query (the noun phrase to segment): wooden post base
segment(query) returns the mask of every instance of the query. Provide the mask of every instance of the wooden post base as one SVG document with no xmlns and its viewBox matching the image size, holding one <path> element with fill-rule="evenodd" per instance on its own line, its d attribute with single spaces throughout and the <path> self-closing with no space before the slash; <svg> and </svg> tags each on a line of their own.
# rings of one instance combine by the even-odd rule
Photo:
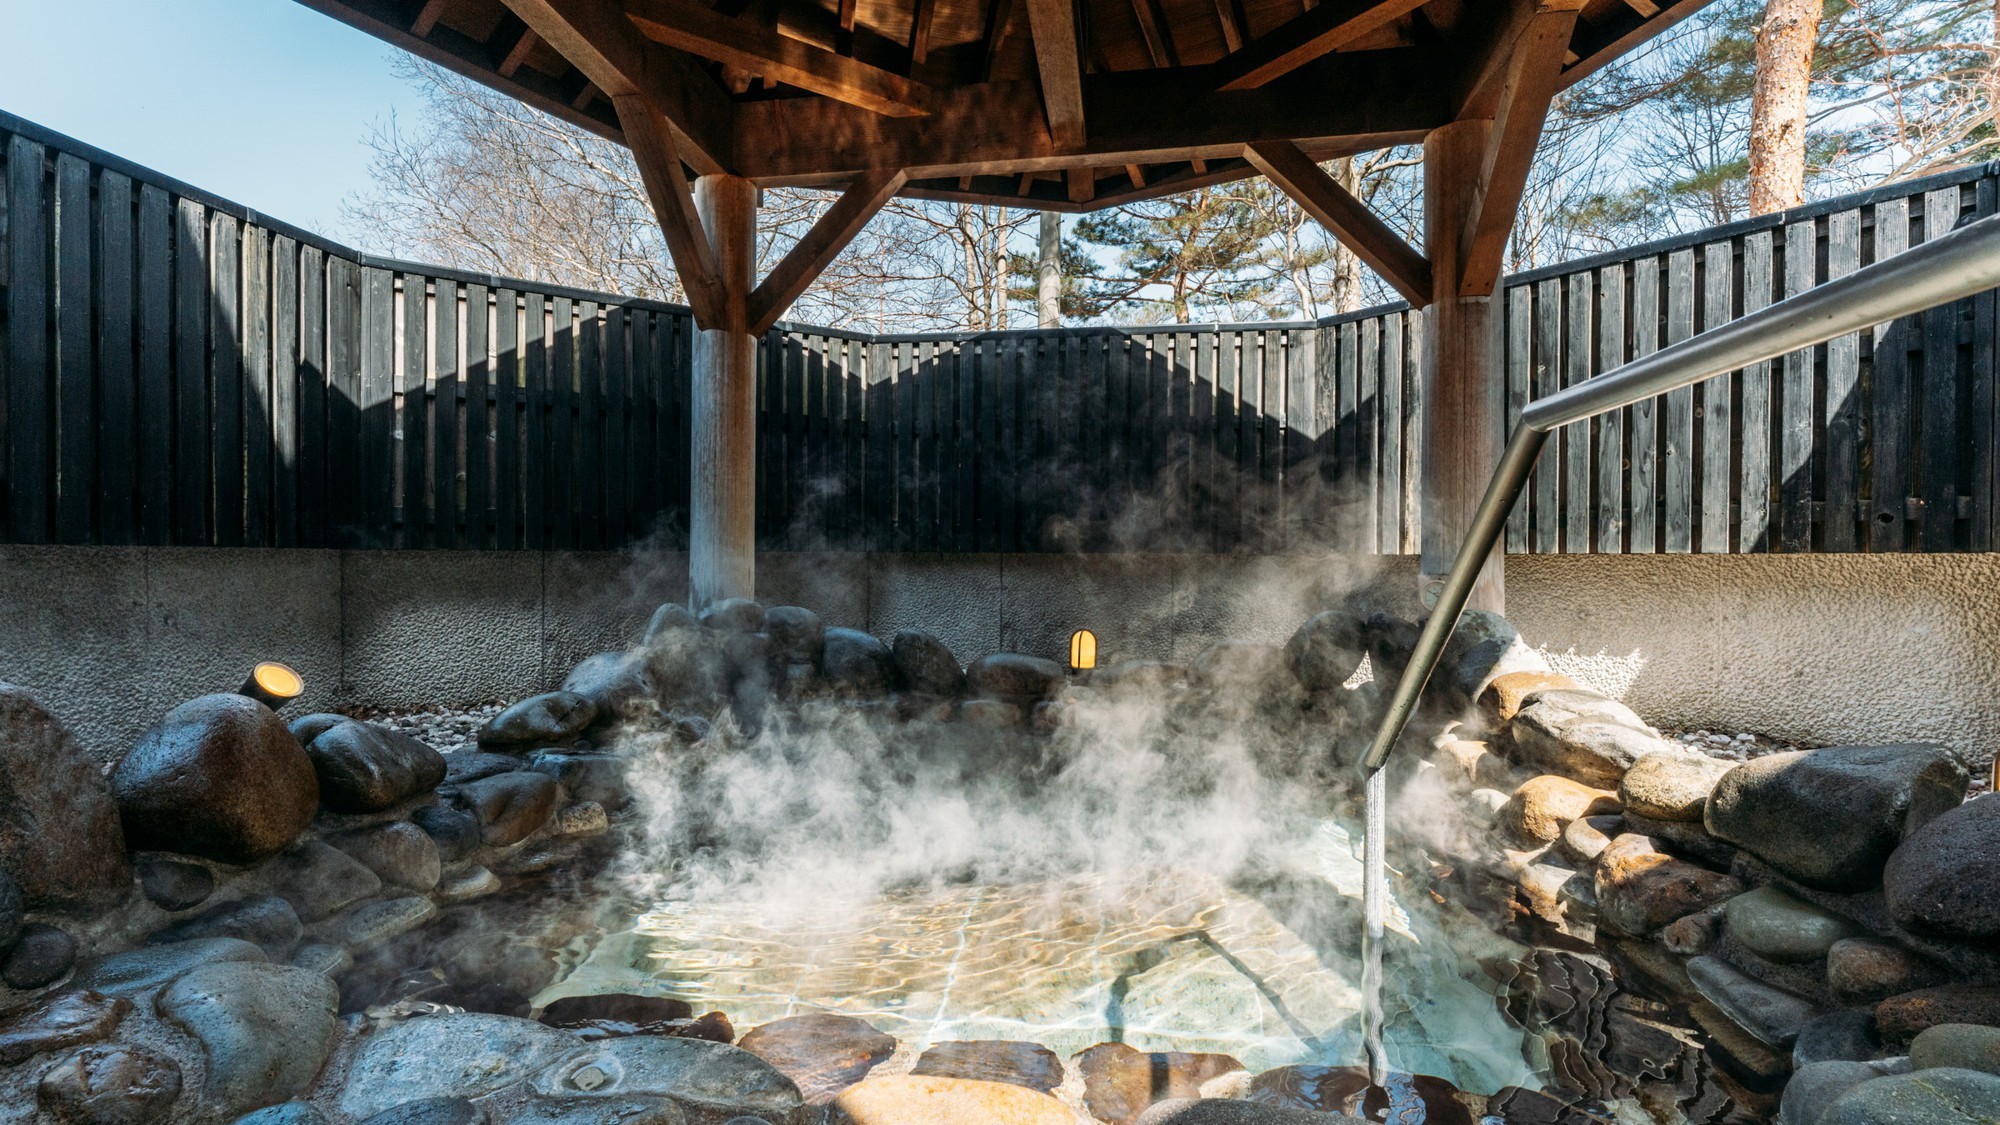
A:
<svg viewBox="0 0 2000 1125">
<path fill-rule="evenodd" d="M 701 330 L 694 341 L 691 392 L 689 603 L 695 611 L 731 597 L 755 597 L 755 432 L 756 338 L 748 330 L 747 303 L 754 279 L 756 188 L 745 178 L 717 175 L 700 177 L 694 185 L 695 203 L 706 233 L 713 246 L 724 299 L 722 327 Z"/>
</svg>

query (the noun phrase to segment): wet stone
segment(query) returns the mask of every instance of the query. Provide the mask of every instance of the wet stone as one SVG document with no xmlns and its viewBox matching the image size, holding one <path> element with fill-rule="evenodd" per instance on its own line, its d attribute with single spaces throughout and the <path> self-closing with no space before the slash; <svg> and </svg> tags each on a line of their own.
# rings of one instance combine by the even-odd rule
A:
<svg viewBox="0 0 2000 1125">
<path fill-rule="evenodd" d="M 1827 980 L 1835 995 L 1846 1003 L 1873 1004 L 1894 995 L 1944 983 L 1947 974 L 1941 967 L 1901 946 L 1874 938 L 1854 937 L 1835 942 L 1827 952 Z"/>
<path fill-rule="evenodd" d="M 701 624 L 699 618 L 684 605 L 677 602 L 668 602 L 658 606 L 651 618 L 641 641 L 642 647 L 651 648 L 680 632 L 700 630 Z"/>
<path fill-rule="evenodd" d="M 944 642 L 931 633 L 918 630 L 903 630 L 894 635 L 890 646 L 897 690 L 952 699 L 964 693 L 967 679 L 956 657 Z"/>
<path fill-rule="evenodd" d="M 1075 1125 L 1076 1114 L 1055 1097 L 1012 1084 L 942 1077 L 909 1075 L 876 1077 L 844 1090 L 828 1107 L 827 1125 L 978 1125 Z"/>
<path fill-rule="evenodd" d="M 441 855 L 436 841 L 416 824 L 398 821 L 332 837 L 329 842 L 373 872 L 383 884 L 427 893 L 437 885 L 441 872 Z"/>
<path fill-rule="evenodd" d="M 212 694 L 181 704 L 145 733 L 111 773 L 111 785 L 121 816 L 128 847 L 174 851 L 231 864 L 247 864 L 269 857 L 292 843 L 311 822 L 319 803 L 319 787 L 313 764 L 285 724 L 265 705 L 237 694 Z"/>
<path fill-rule="evenodd" d="M 1845 919 L 1794 898 L 1777 888 L 1767 886 L 1746 892 L 1727 902 L 1726 917 L 1730 934 L 1752 952 L 1775 962 L 1794 963 L 1813 961 L 1825 957 L 1835 942 L 1860 934 L 1859 928 Z"/>
<path fill-rule="evenodd" d="M 826 629 L 820 616 L 811 610 L 796 606 L 779 606 L 766 610 L 764 628 L 776 657 L 784 664 L 805 664 L 817 668 L 822 656 Z"/>
<path fill-rule="evenodd" d="M 358 950 L 372 947 L 424 924 L 436 916 L 438 908 L 429 898 L 422 896 L 409 896 L 370 903 L 358 908 L 341 920 L 330 936 L 349 948 Z"/>
<path fill-rule="evenodd" d="M 288 951 L 297 943 L 303 931 L 299 915 L 287 900 L 273 895 L 262 895 L 220 904 L 148 936 L 148 944 L 176 943 L 193 939 L 226 937 L 244 940 L 274 951 Z"/>
<path fill-rule="evenodd" d="M 319 732 L 303 745 L 318 778 L 321 804 L 334 812 L 354 814 L 382 812 L 434 788 L 445 778 L 445 758 L 434 749 L 411 735 L 367 722 L 348 720 Z"/>
<path fill-rule="evenodd" d="M 1373 1120 L 1421 1122 L 1425 1125 L 1473 1125 L 1473 1116 L 1450 1083 L 1429 1075 L 1389 1072 L 1384 1086 L 1372 1086 L 1365 1068 L 1298 1065 L 1277 1068 L 1257 1075 L 1244 1095 L 1247 1101 L 1261 1105 Z"/>
<path fill-rule="evenodd" d="M 1669 951 L 1686 957 L 1707 952 L 1718 937 L 1722 923 L 1722 907 L 1718 905 L 1706 908 L 1676 920 L 1660 930 L 1656 940 Z"/>
<path fill-rule="evenodd" d="M 1969 779 L 1953 756 L 1935 745 L 1909 745 L 1841 747 L 1773 754 L 1736 766 L 1718 784 L 1705 809 L 1705 824 L 1712 835 L 1750 851 L 1793 880 L 1813 889 L 1848 892 L 1868 890 L 1879 885 L 1884 865 L 1904 836 L 1963 800 Z"/>
<path fill-rule="evenodd" d="M 529 771 L 518 771 L 485 778 L 460 786 L 457 799 L 480 821 L 481 843 L 491 847 L 503 847 L 520 842 L 539 829 L 554 815 L 562 796 L 560 785 L 546 775 Z"/>
<path fill-rule="evenodd" d="M 1084 1102 L 1094 1117 L 1111 1125 L 1132 1125 L 1152 1102 L 1173 1098 L 1200 1097 L 1203 1085 L 1225 1074 L 1245 1069 L 1239 1061 L 1226 1055 L 1174 1052 L 1143 1052 L 1123 1043 L 1103 1043 L 1084 1050 L 1073 1059 L 1085 1082 Z"/>
<path fill-rule="evenodd" d="M 486 723 L 477 734 L 480 746 L 513 747 L 535 747 L 567 744 L 581 735 L 595 721 L 597 710 L 596 704 L 579 693 L 565 690 L 530 697 L 507 708 Z"/>
<path fill-rule="evenodd" d="M 1227 1099 L 1201 1099 L 1173 1098 L 1155 1105 L 1136 1119 L 1136 1125 L 1362 1125 L 1366 1119 Z"/>
<path fill-rule="evenodd" d="M 534 1097 L 523 1100 L 520 1107 L 507 1116 L 507 1125 L 684 1125 L 686 1116 L 678 1105 L 670 1099 L 654 1097 L 611 1098 L 594 1096 Z M 748 1125 L 762 1118 L 732 1119 L 723 1125 Z"/>
<path fill-rule="evenodd" d="M 346 1117 L 362 1119 L 397 1105 L 435 1097 L 459 1097 L 474 1099 L 508 1086 L 579 1050 L 576 1040 L 565 1033 L 523 1019 L 469 1012 L 435 1015 L 394 1024 L 363 1039 L 356 1051 L 338 1098 L 337 1110 Z"/>
<path fill-rule="evenodd" d="M 127 849 L 118 811 L 101 771 L 61 722 L 26 689 L 0 682 L 0 874 L 0 950 L 7 945 L 9 913 L 17 913 L 21 905 L 107 905 L 121 898 L 129 888 Z M 60 808 L 62 816 L 46 815 Z"/>
<path fill-rule="evenodd" d="M 1046 1093 L 1051 1092 L 1064 1081 L 1065 1071 L 1056 1054 L 1040 1044 L 1017 1041 L 987 1040 L 942 1042 L 926 1049 L 910 1072 L 914 1075 L 1002 1082 Z"/>
<path fill-rule="evenodd" d="M 1862 1061 L 1822 1061 L 1801 1066 L 1789 1079 L 1783 1093 L 1778 1120 L 1781 1125 L 1814 1125 L 1822 1119 L 1828 1107 L 1850 1090 L 1862 1083 L 1885 1076 L 1882 1068 Z"/>
<path fill-rule="evenodd" d="M 1285 645 L 1286 663 L 1306 691 L 1323 692 L 1336 690 L 1355 674 L 1367 653 L 1369 640 L 1366 622 L 1358 613 L 1337 609 L 1317 613 L 1298 628 Z"/>
<path fill-rule="evenodd" d="M 1592 788 L 1567 778 L 1553 775 L 1544 775 L 1528 780 L 1518 787 L 1501 813 L 1502 822 L 1523 839 L 1539 843 L 1548 843 L 1559 839 L 1569 823 L 1584 816 L 1619 812 L 1617 795 L 1605 790 Z"/>
<path fill-rule="evenodd" d="M 1951 1068 L 1973 1070 L 2000 1076 L 2000 1028 L 1966 1024 L 1943 1024 L 1928 1028 L 1916 1036 L 1910 1047 L 1910 1061 L 1913 1069 Z"/>
<path fill-rule="evenodd" d="M 431 805 L 416 809 L 410 815 L 411 822 L 426 832 L 436 842 L 441 862 L 447 864 L 456 862 L 468 856 L 480 846 L 481 832 L 478 820 L 472 813 L 446 805 Z"/>
<path fill-rule="evenodd" d="M 579 663 L 562 682 L 561 690 L 582 696 L 594 705 L 595 713 L 590 725 L 592 729 L 602 729 L 624 719 L 632 718 L 649 708 L 656 693 L 653 676 L 644 653 L 633 651 L 613 651 L 596 654 Z"/>
<path fill-rule="evenodd" d="M 1673 921 L 1742 892 L 1743 886 L 1739 880 L 1674 858 L 1658 851 L 1649 838 L 1630 833 L 1617 837 L 1599 857 L 1595 872 L 1595 888 L 1600 908 L 1599 921 L 1614 932 L 1635 937 L 1647 936 Z"/>
<path fill-rule="evenodd" d="M 485 1114 L 477 1105 L 463 1098 L 444 1097 L 419 1100 L 386 1109 L 367 1118 L 361 1125 L 482 1125 L 486 1120 Z"/>
<path fill-rule="evenodd" d="M 445 756 L 446 766 L 445 785 L 454 786 L 503 773 L 518 771 L 523 768 L 522 759 L 507 753 L 495 753 L 479 751 L 462 751 Z"/>
<path fill-rule="evenodd" d="M 1715 957 L 1705 955 L 1691 959 L 1686 966 L 1690 978 L 1699 992 L 1738 1025 L 1765 1044 L 1779 1048 L 1791 1048 L 1805 1024 L 1820 1014 L 1809 1001 L 1763 983 Z"/>
<path fill-rule="evenodd" d="M 853 1017 L 823 1012 L 785 1018 L 759 1026 L 744 1035 L 738 1046 L 774 1066 L 796 1084 L 806 1105 L 824 1104 L 842 1090 L 858 1082 L 896 1050 L 896 1039 Z"/>
<path fill-rule="evenodd" d="M 764 632 L 767 620 L 767 612 L 758 602 L 747 598 L 728 598 L 709 606 L 700 613 L 698 619 L 703 626 L 723 632 L 752 633 Z"/>
<path fill-rule="evenodd" d="M 258 873 L 263 882 L 290 903 L 302 920 L 315 921 L 331 916 L 346 906 L 380 892 L 381 879 L 355 858 L 321 840 L 309 840 L 273 859 Z M 223 904 L 185 923 L 227 917 L 236 904 Z M 249 936 L 221 929 L 226 936 Z"/>
<path fill-rule="evenodd" d="M 175 911 L 190 909 L 202 903 L 213 893 L 216 882 L 212 871 L 198 864 L 167 859 L 153 858 L 139 861 L 135 866 L 141 889 L 147 899 L 164 910 Z"/>
<path fill-rule="evenodd" d="M 824 635 L 822 671 L 830 688 L 845 697 L 860 699 L 879 699 L 888 693 L 895 675 L 893 657 L 889 646 L 868 633 L 846 628 L 828 628 Z"/>
<path fill-rule="evenodd" d="M 294 967 L 250 962 L 231 962 L 202 966 L 181 977 L 158 996 L 159 1014 L 201 1042 L 208 1062 L 203 1100 L 219 1116 L 227 1117 L 299 1094 L 318 1073 L 337 1039 L 337 991 L 333 982 L 318 973 Z"/>
<path fill-rule="evenodd" d="M 30 922 L 22 926 L 14 944 L 0 959 L 0 981 L 15 989 L 32 990 L 54 983 L 70 970 L 75 961 L 78 948 L 76 940 L 68 933 L 60 928 L 42 923 Z"/>
<path fill-rule="evenodd" d="M 330 977 L 335 977 L 353 967 L 354 959 L 347 951 L 339 946 L 323 942 L 309 942 L 302 945 L 291 959 L 291 964 Z"/>
<path fill-rule="evenodd" d="M 108 1037 L 133 1007 L 129 1000 L 86 990 L 63 993 L 41 1008 L 16 1015 L 0 1023 L 0 1066 L 15 1065 L 37 1054 L 99 1041 Z"/>
<path fill-rule="evenodd" d="M 625 758 L 613 753 L 551 753 L 538 754 L 533 760 L 532 769 L 556 779 L 574 800 L 594 802 L 609 808 L 622 806 L 628 799 Z"/>
<path fill-rule="evenodd" d="M 1792 1057 L 1794 1068 L 1800 1068 L 1818 1062 L 1836 1061 L 1857 1062 L 1872 1060 L 1883 1053 L 1872 1013 L 1864 1010 L 1841 1010 L 1817 1017 L 1803 1025 L 1793 1047 Z"/>
<path fill-rule="evenodd" d="M 552 1001 L 541 1010 L 539 1021 L 552 1027 L 562 1027 L 594 1021 L 627 1023 L 635 1026 L 690 1018 L 694 1014 L 691 1005 L 677 998 L 618 994 L 597 994 L 562 997 Z"/>
<path fill-rule="evenodd" d="M 445 903 L 456 903 L 469 901 L 492 894 L 502 889 L 503 884 L 497 875 L 483 866 L 471 865 L 462 870 L 443 876 L 434 892 L 437 899 Z"/>
<path fill-rule="evenodd" d="M 1884 888 L 1888 909 L 1897 923 L 1915 932 L 1960 941 L 1990 941 L 2000 938 L 2000 795 L 1986 794 L 1945 812 L 1912 831 L 1889 858 L 1884 873 Z"/>
<path fill-rule="evenodd" d="M 959 705 L 956 712 L 957 720 L 968 725 L 991 730 L 1001 730 L 1019 727 L 1024 720 L 1024 711 L 1018 704 L 997 699 L 967 699 Z"/>
<path fill-rule="evenodd" d="M 106 957 L 81 969 L 73 982 L 74 986 L 116 996 L 132 996 L 163 986 L 201 965 L 229 962 L 260 962 L 266 960 L 266 953 L 256 945 L 237 938 L 220 937 L 183 941 L 140 949 Z"/>
<path fill-rule="evenodd" d="M 10 947 L 17 937 L 26 917 L 26 907 L 18 885 L 4 870 L 0 870 L 0 952 Z"/>
<path fill-rule="evenodd" d="M 738 1047 L 695 1038 L 636 1036 L 598 1041 L 555 1066 L 541 1070 L 532 1078 L 535 1091 L 548 1097 L 587 1093 L 603 1097 L 645 1095 L 671 1097 L 698 1121 L 721 1121 L 737 1115 L 757 1116 L 776 1123 L 793 1119 L 803 1105 L 798 1087 L 770 1063 Z"/>
<path fill-rule="evenodd" d="M 1034 702 L 1053 697 L 1065 681 L 1064 669 L 1054 661 L 1043 658 L 1011 653 L 997 653 L 979 657 L 967 668 L 967 690 L 975 697 L 1003 700 L 1030 705 Z"/>
<path fill-rule="evenodd" d="M 232 1125 L 329 1125 L 327 1117 L 314 1106 L 304 1102 L 292 1101 L 254 1111 L 237 1119 Z"/>
<path fill-rule="evenodd" d="M 1708 797 L 1719 781 L 1736 763 L 1709 757 L 1705 754 L 1676 750 L 1664 750 L 1639 757 L 1620 782 L 1620 798 L 1630 811 L 1652 819 L 1674 822 L 1701 822 Z"/>
<path fill-rule="evenodd" d="M 1943 1024 L 1960 1023 L 2000 1027 L 2000 986 L 1948 985 L 1916 990 L 1888 998 L 1876 1005 L 1875 1014 L 1879 1031 L 1885 1043 L 1894 1048 L 1905 1046 L 1926 1028 Z"/>
<path fill-rule="evenodd" d="M 1876 1079 L 1852 1087 L 1820 1116 L 1816 1125 L 1989 1125 L 2000 1120 L 2000 1077 L 1969 1070 L 1935 1069 Z"/>
<path fill-rule="evenodd" d="M 609 828 L 608 816 L 603 806 L 593 801 L 585 801 L 567 806 L 557 812 L 550 826 L 552 833 L 562 837 L 590 837 L 604 834 Z"/>
<path fill-rule="evenodd" d="M 37 1103 L 46 1116 L 61 1125 L 146 1125 L 167 1119 L 182 1090 L 182 1074 L 177 1064 L 165 1057 L 137 1047 L 99 1045 L 85 1047 L 60 1059 L 42 1075 L 37 1088 Z"/>
</svg>

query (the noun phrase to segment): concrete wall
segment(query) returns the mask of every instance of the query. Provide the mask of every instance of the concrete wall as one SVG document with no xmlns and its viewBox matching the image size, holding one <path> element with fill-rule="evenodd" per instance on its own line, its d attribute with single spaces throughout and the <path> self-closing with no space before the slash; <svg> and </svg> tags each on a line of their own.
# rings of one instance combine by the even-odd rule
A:
<svg viewBox="0 0 2000 1125">
<path fill-rule="evenodd" d="M 656 604 L 686 597 L 686 556 L 672 553 L 271 551 L 161 548 L 0 547 L 0 679 L 33 687 L 101 757 L 117 757 L 160 713 L 191 694 L 233 687 L 256 659 L 281 659 L 300 669 L 309 684 L 304 706 L 457 704 L 516 697 L 553 686 L 581 656 L 633 642 Z M 1653 722 L 1817 740 L 1937 740 L 1990 760 L 2000 724 L 2000 555 L 1948 556 L 1523 556 L 1508 560 L 1509 613 L 1557 667 L 1631 704 Z M 1412 614 L 1413 560 L 1339 557 L 768 554 L 758 560 L 761 600 L 812 606 L 830 622 L 884 634 L 915 626 L 938 632 L 964 658 L 1002 649 L 1060 655 L 1074 627 L 1098 632 L 1106 660 L 1135 656 L 1188 659 L 1219 637 L 1281 641 L 1311 612 L 1352 592 Z"/>
</svg>

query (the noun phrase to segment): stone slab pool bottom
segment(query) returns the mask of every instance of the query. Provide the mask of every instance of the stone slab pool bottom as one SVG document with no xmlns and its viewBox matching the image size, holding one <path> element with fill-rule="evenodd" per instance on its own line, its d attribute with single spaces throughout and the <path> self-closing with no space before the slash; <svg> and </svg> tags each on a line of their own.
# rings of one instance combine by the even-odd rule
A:
<svg viewBox="0 0 2000 1125">
<path fill-rule="evenodd" d="M 738 901 L 662 901 L 601 942 L 568 976 L 537 997 L 623 992 L 680 997 L 700 1011 L 723 1010 L 740 1032 L 785 1016 L 824 1010 L 859 1017 L 900 1040 L 905 1053 L 952 1040 L 1007 1039 L 1040 1043 L 1065 1058 L 1094 1044 L 1119 1040 L 1139 1049 L 1229 1053 L 1254 1072 L 1297 1063 L 1356 1064 L 1364 1060 L 1359 1037 L 1359 934 L 1299 934 L 1258 900 L 1200 872 L 1163 871 L 1114 880 L 1092 874 L 1023 884 L 953 886 L 887 893 L 859 908 L 769 911 Z M 1501 1013 L 1476 959 L 1525 953 L 1458 909 L 1406 890 L 1404 897 L 1425 899 L 1413 913 L 1392 907 L 1386 1046 L 1393 1069 L 1437 1075 L 1472 1093 L 1543 1085 L 1524 1056 L 1524 1032 Z M 1357 841 L 1331 821 L 1318 825 L 1306 860 L 1328 895 L 1360 900 Z"/>
</svg>

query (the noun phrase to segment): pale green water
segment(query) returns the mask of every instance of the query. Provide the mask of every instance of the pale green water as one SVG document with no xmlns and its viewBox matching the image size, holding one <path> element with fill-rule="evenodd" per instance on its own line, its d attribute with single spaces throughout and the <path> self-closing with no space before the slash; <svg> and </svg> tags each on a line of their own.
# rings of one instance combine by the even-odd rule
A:
<svg viewBox="0 0 2000 1125">
<path fill-rule="evenodd" d="M 1091 875 L 1025 884 L 956 886 L 886 894 L 857 908 L 760 910 L 746 901 L 662 901 L 604 942 L 571 974 L 537 999 L 582 993 L 631 992 L 684 997 L 699 1011 L 719 1008 L 741 1029 L 805 1011 L 835 1011 L 866 1019 L 913 1049 L 948 1040 L 1007 1039 L 1040 1042 L 1064 1057 L 1097 1043 L 1118 1039 L 1144 1050 L 1216 1051 L 1233 1055 L 1254 1071 L 1292 1063 L 1362 1064 L 1359 911 L 1340 908 L 1319 916 L 1347 919 L 1343 933 L 1298 933 L 1268 904 L 1205 874 L 1165 871 L 1114 881 Z M 1523 951 L 1462 912 L 1419 893 L 1408 909 L 1392 897 L 1387 904 L 1386 1054 L 1394 1069 L 1438 1075 L 1474 1092 L 1541 1084 L 1523 1059 L 1523 1033 L 1502 1016 L 1475 959 L 1517 956 Z M 1323 821 L 1300 858 L 1330 901 L 1362 898 L 1362 873 L 1355 842 L 1340 824 Z"/>
</svg>

